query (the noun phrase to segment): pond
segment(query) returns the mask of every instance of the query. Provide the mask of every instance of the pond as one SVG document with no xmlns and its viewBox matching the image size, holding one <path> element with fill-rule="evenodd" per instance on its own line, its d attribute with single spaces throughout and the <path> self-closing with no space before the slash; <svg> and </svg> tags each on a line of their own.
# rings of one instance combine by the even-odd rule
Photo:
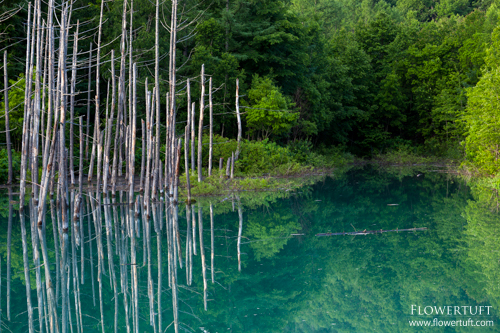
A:
<svg viewBox="0 0 500 333">
<path fill-rule="evenodd" d="M 83 192 L 79 218 L 73 219 L 73 206 L 64 212 L 55 200 L 48 205 L 43 226 L 32 225 L 33 201 L 20 214 L 15 202 L 20 197 L 11 190 L 0 197 L 1 328 L 7 332 L 50 331 L 57 325 L 60 332 L 416 332 L 498 332 L 500 304 L 500 258 L 498 201 L 491 191 L 469 187 L 466 181 L 447 173 L 429 169 L 402 171 L 368 166 L 322 178 L 315 184 L 291 191 L 228 193 L 225 197 L 201 198 L 193 205 L 172 206 L 162 200 L 143 206 L 137 193 L 131 206 L 128 193 L 117 193 L 114 198 Z M 70 206 L 74 205 L 75 193 L 68 193 Z"/>
</svg>

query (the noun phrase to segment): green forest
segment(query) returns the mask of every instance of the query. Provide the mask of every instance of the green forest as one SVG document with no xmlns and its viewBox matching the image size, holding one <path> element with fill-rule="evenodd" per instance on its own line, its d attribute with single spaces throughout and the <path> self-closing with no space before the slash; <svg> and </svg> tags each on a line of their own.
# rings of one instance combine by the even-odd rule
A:
<svg viewBox="0 0 500 333">
<path fill-rule="evenodd" d="M 499 5 L 493 0 L 242 0 L 212 1 L 184 0 L 178 4 L 177 60 L 176 133 L 183 133 L 187 112 L 185 87 L 187 77 L 192 79 L 191 93 L 200 95 L 200 68 L 204 63 L 206 75 L 213 79 L 214 127 L 215 141 L 234 143 L 238 131 L 234 103 L 237 78 L 242 115 L 244 144 L 236 168 L 243 172 L 252 162 L 245 159 L 244 150 L 257 150 L 260 154 L 286 156 L 283 160 L 322 166 L 352 156 L 367 158 L 391 152 L 399 152 L 454 160 L 483 175 L 497 175 L 500 170 L 500 102 L 497 97 L 500 90 L 500 50 Z M 27 2 L 7 0 L 0 4 L 0 12 L 20 8 L 18 13 L 0 23 L 0 50 L 7 50 L 9 80 L 13 86 L 9 92 L 13 149 L 21 150 L 24 88 L 24 68 L 26 49 Z M 131 45 L 133 61 L 138 64 L 138 112 L 144 114 L 144 84 L 153 77 L 155 52 L 155 4 L 148 0 L 136 0 L 126 3 L 133 15 Z M 110 54 L 113 49 L 119 58 L 122 23 L 123 1 L 117 0 L 104 3 L 102 62 L 100 89 L 103 112 L 111 77 Z M 72 6 L 72 22 L 79 21 L 84 36 L 79 40 L 79 50 L 86 58 L 91 45 L 95 48 L 101 1 L 76 0 Z M 161 2 L 160 63 L 160 91 L 168 92 L 170 1 Z M 82 59 L 77 75 L 75 117 L 87 114 L 88 67 Z M 91 68 L 91 94 L 95 93 L 96 80 Z M 4 112 L 4 97 L 2 93 L 0 111 Z M 161 102 L 162 111 L 167 106 L 164 96 Z M 6 121 L 1 117 L 0 129 Z"/>
</svg>

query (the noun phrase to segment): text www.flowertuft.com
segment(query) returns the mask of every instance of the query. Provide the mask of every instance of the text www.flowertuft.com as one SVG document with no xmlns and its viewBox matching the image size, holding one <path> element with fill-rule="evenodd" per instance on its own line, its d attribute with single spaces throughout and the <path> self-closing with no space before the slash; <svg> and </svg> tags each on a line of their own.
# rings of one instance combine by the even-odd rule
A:
<svg viewBox="0 0 500 333">
<path fill-rule="evenodd" d="M 479 327 L 494 326 L 494 322 L 491 320 L 475 320 L 471 318 L 466 319 L 454 320 L 439 320 L 437 317 L 432 320 L 410 320 L 409 325 L 413 327 L 439 327 L 443 326 L 460 327 L 460 326 L 467 327 Z"/>
</svg>

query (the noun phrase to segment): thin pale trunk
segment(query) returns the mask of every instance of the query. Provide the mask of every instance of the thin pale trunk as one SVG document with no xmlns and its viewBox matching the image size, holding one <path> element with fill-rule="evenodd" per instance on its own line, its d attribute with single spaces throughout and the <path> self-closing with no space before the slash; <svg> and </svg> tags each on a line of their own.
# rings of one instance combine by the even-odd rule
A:
<svg viewBox="0 0 500 333">
<path fill-rule="evenodd" d="M 33 126 L 31 135 L 32 139 L 31 147 L 32 153 L 32 190 L 33 188 L 32 196 L 36 203 L 37 198 L 39 181 L 38 176 L 38 161 L 40 112 L 41 104 L 40 106 L 41 94 L 41 78 L 42 66 L 41 62 L 42 58 L 42 43 L 41 12 L 41 4 L 40 0 L 36 0 L 35 10 L 36 12 L 36 23 L 33 27 L 33 39 L 35 39 L 34 32 L 36 27 L 37 34 L 36 38 L 36 56 L 34 51 L 31 56 L 35 55 L 36 59 L 36 67 L 29 70 L 32 72 L 36 69 L 35 78 L 35 94 L 33 102 Z M 33 68 L 34 64 L 32 59 L 31 65 Z M 31 85 L 32 75 L 29 79 Z M 33 43 L 31 47 L 35 46 Z"/>
<path fill-rule="evenodd" d="M 212 172 L 212 166 L 213 144 L 213 114 L 212 93 L 212 77 L 210 77 L 209 82 L 209 153 L 208 176 L 211 176 Z"/>
<path fill-rule="evenodd" d="M 214 227 L 213 210 L 213 206 L 211 202 L 210 204 L 210 211 L 211 231 L 211 275 L 212 283 L 213 285 L 215 281 L 214 280 Z"/>
<path fill-rule="evenodd" d="M 98 129 L 99 125 L 99 117 L 97 112 L 95 115 L 94 129 L 93 133 L 92 148 L 91 157 L 89 166 L 88 179 L 88 184 L 90 185 L 92 181 L 94 163 L 96 155 L 96 151 L 99 139 Z"/>
<path fill-rule="evenodd" d="M 157 169 L 159 166 L 160 136 L 160 84 L 159 63 L 160 59 L 159 48 L 159 31 L 160 27 L 159 23 L 160 17 L 159 13 L 160 5 L 160 0 L 156 0 L 155 7 L 155 82 L 154 97 L 155 103 L 154 107 L 156 110 L 156 135 L 155 158 L 156 158 L 155 163 Z M 154 176 L 155 179 L 153 183 L 156 185 L 157 183 L 157 174 L 155 171 Z M 154 190 L 152 198 L 155 199 L 156 189 L 152 189 Z M 167 137 L 171 128 L 167 127 Z M 164 148 L 166 148 L 166 153 L 168 156 L 168 145 Z M 153 109 L 153 106 L 150 107 Z"/>
<path fill-rule="evenodd" d="M 127 35 L 126 31 L 127 25 L 127 0 L 123 0 L 122 33 L 120 47 L 121 54 L 119 83 L 118 94 L 118 112 L 116 126 L 115 145 L 114 150 L 112 178 L 113 196 L 116 188 L 117 167 L 122 168 L 121 164 L 117 166 L 117 153 L 121 151 L 122 141 L 120 137 L 123 133 L 124 126 L 123 122 L 126 120 L 125 111 L 125 99 L 126 93 L 125 89 L 126 73 L 126 39 Z"/>
<path fill-rule="evenodd" d="M 132 231 L 130 247 L 131 251 L 131 282 L 133 311 L 133 322 L 134 332 L 137 333 L 139 332 L 139 318 L 138 295 L 138 278 L 137 269 L 136 246 L 136 233 Z M 132 223 L 134 217 L 133 206 L 131 205 L 129 209 L 129 217 Z M 128 199 L 132 204 L 133 200 L 133 191 L 132 193 L 132 197 Z M 135 63 L 134 65 L 134 74 L 135 72 Z M 135 79 L 134 81 L 134 87 L 135 85 Z M 134 94 L 135 97 L 135 91 Z"/>
<path fill-rule="evenodd" d="M 11 184 L 13 180 L 13 174 L 12 157 L 11 144 L 9 119 L 9 106 L 8 85 L 8 81 L 7 58 L 7 51 L 4 51 L 4 93 L 5 115 L 5 121 L 6 139 L 8 158 L 8 177 L 7 184 Z M 8 318 L 10 321 L 10 311 L 8 306 Z"/>
<path fill-rule="evenodd" d="M 96 102 L 95 100 L 96 105 L 95 116 L 97 121 L 94 125 L 97 130 L 95 130 L 94 141 L 100 142 L 101 134 L 99 128 L 100 101 L 100 65 L 101 47 L 102 29 L 103 17 L 103 13 L 104 5 L 105 1 L 101 1 L 100 14 L 99 20 L 98 39 L 97 49 L 96 68 Z M 91 181 L 93 161 L 93 159 L 90 166 L 89 175 L 89 181 Z M 100 175 L 100 164 L 98 161 L 97 170 L 97 174 Z M 99 187 L 100 185 L 98 176 L 97 190 L 99 191 Z M 97 154 L 100 155 L 99 148 Z M 99 143 L 96 143 L 98 146 L 99 147 Z M 105 119 L 105 123 L 108 121 Z"/>
<path fill-rule="evenodd" d="M 110 162 L 109 158 L 111 142 L 112 130 L 113 126 L 114 112 L 116 101 L 116 97 L 115 93 L 116 87 L 116 83 L 114 65 L 114 50 L 111 50 L 111 75 L 112 81 L 111 108 L 109 118 L 106 119 L 106 130 L 104 154 L 103 177 L 103 190 L 104 196 L 107 196 L 108 186 Z M 118 120 L 119 114 L 116 121 L 118 126 Z"/>
<path fill-rule="evenodd" d="M 191 154 L 191 167 L 194 174 L 196 172 L 195 155 L 195 103 L 194 101 L 191 105 Z"/>
<path fill-rule="evenodd" d="M 31 289 L 29 269 L 29 263 L 28 252 L 27 239 L 24 214 L 22 209 L 20 209 L 20 216 L 21 232 L 22 240 L 23 256 L 24 270 L 26 291 L 27 303 L 28 314 L 29 332 L 34 333 L 33 314 L 33 310 L 31 300 Z"/>
<path fill-rule="evenodd" d="M 171 274 L 172 300 L 173 307 L 174 329 L 175 333 L 178 333 L 179 329 L 178 306 L 178 298 L 177 275 L 177 267 L 175 261 L 175 243 L 171 242 L 169 247 L 170 251 L 174 252 L 174 257 L 172 261 L 173 262 Z M 175 226 L 178 218 L 178 206 L 174 204 L 172 211 L 172 225 Z"/>
<path fill-rule="evenodd" d="M 189 201 L 186 206 L 186 218 L 187 222 L 186 241 L 186 283 L 188 286 L 192 284 L 190 279 L 191 273 L 190 267 L 191 268 L 192 253 L 191 242 L 191 207 Z"/>
<path fill-rule="evenodd" d="M 196 242 L 196 204 L 194 204 L 192 210 L 191 209 L 192 215 L 192 242 L 193 254 L 196 255 L 197 255 Z"/>
<path fill-rule="evenodd" d="M 237 77 L 236 82 L 236 99 L 235 103 L 237 120 L 238 131 L 237 142 L 237 150 L 235 156 L 236 160 L 238 160 L 240 152 L 240 148 L 242 135 L 242 127 L 240 114 L 239 105 L 239 80 Z"/>
<path fill-rule="evenodd" d="M 151 115 L 151 92 L 148 92 L 147 96 L 146 113 L 146 119 L 147 153 L 147 159 L 145 177 L 144 201 L 144 205 L 146 209 L 146 216 L 148 220 L 150 216 L 149 213 L 149 197 L 150 191 L 149 193 L 150 181 L 151 163 L 152 155 L 151 157 L 152 149 L 152 140 Z"/>
<path fill-rule="evenodd" d="M 83 332 L 83 326 L 81 322 L 81 304 L 79 300 L 79 287 L 80 283 L 79 280 L 77 263 L 76 258 L 77 258 L 76 245 L 80 245 L 80 232 L 79 232 L 81 199 L 79 193 L 74 194 L 74 191 L 71 194 L 72 198 L 75 194 L 75 198 L 73 202 L 74 207 L 72 228 L 71 233 L 72 264 L 73 286 L 73 291 L 75 302 L 75 313 L 77 329 L 77 332 Z"/>
<path fill-rule="evenodd" d="M 42 99 L 41 100 L 41 120 L 40 127 L 42 132 L 41 139 L 41 143 L 42 155 L 45 148 L 46 139 L 46 135 L 44 135 L 43 130 L 45 122 L 45 118 L 46 108 L 45 110 L 46 102 L 46 90 L 47 75 L 48 71 L 47 68 L 48 62 L 48 58 L 47 54 L 49 49 L 50 44 L 49 39 L 50 36 L 48 32 L 46 33 L 47 28 L 45 25 L 45 21 L 43 21 L 42 28 L 42 42 L 45 38 L 45 44 L 43 50 L 44 55 L 43 60 L 43 76 L 41 86 Z"/>
<path fill-rule="evenodd" d="M 92 292 L 93 306 L 95 307 L 96 303 L 95 298 L 95 294 L 94 275 L 93 254 L 93 250 L 92 241 L 93 239 L 91 229 L 91 217 L 94 213 L 88 209 L 89 205 L 89 196 L 86 196 L 86 205 L 87 209 L 86 209 L 88 216 L 87 218 L 89 243 L 90 259 L 90 277 L 92 288 Z"/>
<path fill-rule="evenodd" d="M 27 39 L 26 60 L 25 77 L 25 88 L 24 107 L 23 126 L 22 137 L 21 160 L 20 195 L 19 203 L 20 205 L 20 210 L 22 210 L 24 206 L 24 201 L 26 181 L 27 155 L 28 157 L 28 132 L 29 128 L 30 108 L 29 106 L 30 102 L 30 98 L 28 80 L 30 74 L 29 71 L 30 64 L 29 59 L 30 59 L 31 35 L 31 3 L 29 3 L 28 6 Z M 30 323 L 30 332 L 32 332 L 32 323 Z"/>
<path fill-rule="evenodd" d="M 162 289 L 162 236 L 161 232 L 157 232 L 157 256 L 158 268 L 157 266 L 158 274 L 158 290 L 157 294 L 158 318 L 158 332 L 162 332 L 162 313 L 161 296 L 163 292 Z M 159 223 L 161 224 L 161 217 Z"/>
<path fill-rule="evenodd" d="M 237 247 L 238 267 L 238 271 L 241 271 L 241 240 L 242 236 L 243 218 L 242 211 L 240 202 L 238 197 L 238 206 L 239 226 L 238 232 Z"/>
<path fill-rule="evenodd" d="M 141 134 L 142 138 L 141 163 L 140 185 L 140 192 L 143 193 L 144 191 L 144 171 L 145 165 L 146 151 L 146 147 L 145 143 L 146 137 L 145 122 L 141 118 L 142 130 Z"/>
<path fill-rule="evenodd" d="M 9 321 L 11 320 L 10 311 L 10 294 L 11 272 L 11 246 L 12 228 L 13 206 L 12 202 L 13 198 L 12 192 L 12 188 L 9 187 L 8 191 L 9 193 L 9 214 L 8 221 L 7 244 L 7 283 L 6 302 L 7 320 Z"/>
<path fill-rule="evenodd" d="M 133 0 L 131 0 L 130 5 L 130 24 L 129 43 L 128 45 L 129 49 L 128 53 L 129 57 L 129 117 L 130 115 L 129 123 L 131 127 L 134 120 L 133 119 L 133 111 L 136 93 L 135 89 L 136 89 L 134 85 L 136 81 L 134 71 L 136 71 L 136 66 L 133 62 L 133 40 L 132 36 L 133 28 Z M 131 150 L 129 154 L 133 156 L 135 154 L 135 150 Z M 135 137 L 135 130 L 133 133 Z M 130 168 L 128 172 L 131 172 Z"/>
<path fill-rule="evenodd" d="M 79 22 L 78 20 L 74 38 L 73 50 L 72 65 L 71 90 L 70 105 L 70 148 L 69 146 L 70 152 L 69 157 L 70 169 L 71 185 L 75 184 L 74 159 L 74 113 L 75 97 L 76 75 L 76 65 L 78 49 L 78 40 Z"/>
<path fill-rule="evenodd" d="M 86 133 L 85 153 L 85 157 L 88 161 L 89 145 L 89 139 L 90 117 L 91 94 L 92 70 L 92 60 L 93 44 L 91 41 L 90 46 L 90 48 L 88 66 L 88 85 L 87 98 L 87 102 Z"/>
<path fill-rule="evenodd" d="M 170 135 L 170 161 L 169 174 L 170 181 L 173 185 L 175 174 L 175 161 L 173 158 L 175 147 L 175 120 L 176 116 L 175 112 L 176 108 L 176 54 L 177 32 L 177 0 L 172 0 L 171 19 L 170 33 L 169 72 L 170 115 L 170 125 L 167 131 L 167 135 Z M 172 185 L 169 192 L 170 196 L 173 194 Z"/>
<path fill-rule="evenodd" d="M 202 64 L 201 75 L 201 85 L 200 108 L 199 122 L 198 133 L 198 182 L 202 182 L 202 140 L 203 124 L 204 106 L 205 84 L 204 80 L 205 80 L 204 74 L 205 70 L 204 68 L 204 64 Z"/>
<path fill-rule="evenodd" d="M 103 296 L 102 293 L 102 272 L 103 262 L 102 237 L 101 233 L 102 231 L 101 222 L 100 203 L 99 192 L 97 189 L 96 194 L 96 198 L 90 197 L 91 207 L 93 213 L 95 232 L 96 230 L 96 236 L 98 255 L 98 272 L 97 277 L 99 285 L 99 294 L 101 325 L 101 332 L 105 333 L 104 324 Z M 97 203 L 95 205 L 93 201 L 97 199 Z"/>
<path fill-rule="evenodd" d="M 180 158 L 181 152 L 182 140 L 180 139 L 179 138 L 177 146 L 177 150 L 175 154 L 176 159 L 175 160 L 175 169 L 174 190 L 174 195 L 173 199 L 174 201 L 174 205 L 177 205 L 178 201 L 178 190 L 180 179 Z M 181 267 L 182 269 L 182 265 L 181 263 Z"/>
<path fill-rule="evenodd" d="M 112 240 L 113 235 L 112 234 L 112 230 L 110 212 L 109 210 L 110 204 L 109 198 L 108 197 L 104 199 L 105 201 L 104 211 L 105 215 L 105 221 L 107 244 L 107 248 L 108 260 L 110 276 L 111 284 L 113 288 L 114 296 L 115 312 L 114 329 L 115 333 L 117 332 L 118 328 L 117 326 L 118 324 L 117 312 L 118 308 L 118 296 L 116 280 L 114 265 L 113 257 Z"/>
<path fill-rule="evenodd" d="M 185 130 L 186 132 L 186 141 L 185 145 L 187 146 L 186 150 L 186 154 L 188 157 L 188 163 L 189 161 L 190 152 L 189 154 L 190 141 L 191 134 L 190 132 L 191 124 L 193 121 L 191 117 L 192 117 L 191 106 L 191 95 L 190 80 L 188 77 L 187 82 L 187 125 Z M 186 165 L 186 172 L 190 171 L 189 165 Z M 193 167 L 193 165 L 192 164 L 191 167 L 191 171 Z"/>
<path fill-rule="evenodd" d="M 200 205 L 198 208 L 199 236 L 200 240 L 200 251 L 202 266 L 203 286 L 203 290 L 204 308 L 206 312 L 207 310 L 207 290 L 206 269 L 205 254 L 204 250 L 203 233 L 203 225 L 202 212 L 202 208 Z"/>
<path fill-rule="evenodd" d="M 57 312 L 58 301 L 60 289 L 60 262 L 59 241 L 58 220 L 55 211 L 55 203 L 53 197 L 51 196 L 50 204 L 51 214 L 51 218 L 53 229 L 54 245 L 54 249 L 56 260 L 56 286 L 55 299 L 54 301 L 56 308 L 53 310 Z"/>
<path fill-rule="evenodd" d="M 233 151 L 231 159 L 231 168 L 230 179 L 233 179 L 234 175 L 234 169 L 235 155 Z"/>
<path fill-rule="evenodd" d="M 134 63 L 133 66 L 132 96 L 133 100 L 132 99 L 131 118 L 131 132 L 130 130 L 131 136 L 130 143 L 129 162 L 128 160 L 129 166 L 129 188 L 130 186 L 129 193 L 129 202 L 131 206 L 133 205 L 134 191 L 135 157 L 136 133 L 136 82 L 137 72 L 136 63 Z"/>
<path fill-rule="evenodd" d="M 185 128 L 185 141 L 184 146 L 185 154 L 185 164 L 186 178 L 187 198 L 187 205 L 191 205 L 191 189 L 190 180 L 189 167 L 188 156 L 189 136 L 189 122 L 188 124 Z"/>
</svg>

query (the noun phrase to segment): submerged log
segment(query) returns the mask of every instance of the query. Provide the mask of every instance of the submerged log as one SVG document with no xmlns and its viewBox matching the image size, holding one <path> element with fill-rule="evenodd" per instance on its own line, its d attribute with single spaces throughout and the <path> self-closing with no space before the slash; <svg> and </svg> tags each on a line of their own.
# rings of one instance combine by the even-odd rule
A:
<svg viewBox="0 0 500 333">
<path fill-rule="evenodd" d="M 387 230 L 372 230 L 366 231 L 368 230 L 349 232 L 327 233 L 321 233 L 314 235 L 318 237 L 324 236 L 328 236 L 347 235 L 364 235 L 381 233 L 394 232 L 404 232 L 419 231 L 423 231 L 428 230 L 426 226 L 421 228 L 397 229 Z"/>
</svg>

